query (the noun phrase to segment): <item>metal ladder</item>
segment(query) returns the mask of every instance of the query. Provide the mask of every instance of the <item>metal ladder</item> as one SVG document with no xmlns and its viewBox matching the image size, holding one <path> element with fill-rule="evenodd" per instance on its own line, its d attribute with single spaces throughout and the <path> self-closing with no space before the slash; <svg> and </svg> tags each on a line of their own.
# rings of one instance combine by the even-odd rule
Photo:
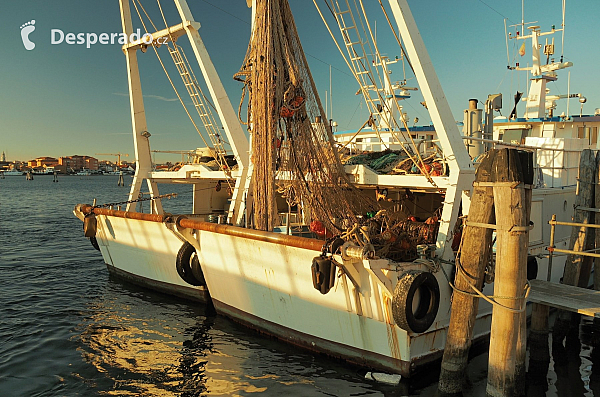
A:
<svg viewBox="0 0 600 397">
<path fill-rule="evenodd" d="M 362 92 L 371 114 L 378 115 L 382 113 L 382 108 L 384 100 L 382 93 L 383 88 L 378 87 L 376 84 L 377 80 L 373 72 L 370 61 L 365 50 L 365 45 L 366 41 L 363 40 L 357 26 L 357 21 L 347 0 L 343 0 L 346 6 L 342 8 L 339 1 L 335 0 L 330 3 L 344 41 L 345 46 L 349 56 L 351 69 L 357 78 L 361 87 Z"/>
<path fill-rule="evenodd" d="M 185 53 L 182 57 L 182 51 L 179 46 L 175 45 L 169 48 L 169 52 L 176 66 L 191 99 L 202 121 L 214 151 L 214 156 L 220 167 L 229 178 L 233 178 L 225 157 L 228 153 L 224 147 L 216 120 L 210 109 L 206 106 L 205 102 L 204 95 L 193 73 L 191 75 L 188 67 L 187 58 L 184 59 Z"/>
</svg>

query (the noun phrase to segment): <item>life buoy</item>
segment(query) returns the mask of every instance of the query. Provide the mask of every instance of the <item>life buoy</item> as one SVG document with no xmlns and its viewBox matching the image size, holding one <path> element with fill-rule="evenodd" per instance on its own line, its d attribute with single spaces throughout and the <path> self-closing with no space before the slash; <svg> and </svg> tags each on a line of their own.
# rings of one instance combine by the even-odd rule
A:
<svg viewBox="0 0 600 397">
<path fill-rule="evenodd" d="M 416 333 L 425 332 L 433 323 L 435 319 L 439 308 L 440 298 L 439 286 L 436 278 L 432 273 L 415 270 L 410 270 L 401 275 L 395 288 L 392 301 L 392 311 L 393 317 L 397 325 L 404 330 Z"/>
<path fill-rule="evenodd" d="M 199 261 L 195 248 L 188 242 L 185 242 L 178 252 L 176 262 L 176 268 L 178 273 L 183 280 L 189 284 L 196 286 L 206 286 L 205 280 Z"/>
</svg>

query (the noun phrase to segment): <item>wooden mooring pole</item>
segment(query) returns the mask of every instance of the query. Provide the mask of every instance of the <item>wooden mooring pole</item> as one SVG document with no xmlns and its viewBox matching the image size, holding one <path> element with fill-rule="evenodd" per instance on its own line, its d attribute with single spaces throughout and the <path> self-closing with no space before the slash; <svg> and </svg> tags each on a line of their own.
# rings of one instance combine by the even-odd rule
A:
<svg viewBox="0 0 600 397">
<path fill-rule="evenodd" d="M 476 314 L 478 310 L 479 298 L 468 295 L 473 293 L 470 284 L 481 290 L 483 284 L 486 266 L 490 258 L 493 229 L 468 225 L 471 223 L 494 224 L 493 190 L 491 186 L 480 186 L 476 184 L 472 195 L 467 224 L 463 229 L 460 262 L 457 267 L 454 283 L 457 290 L 467 292 L 467 294 L 458 292 L 453 293 L 451 317 L 443 358 L 438 389 L 440 395 L 445 396 L 461 395 L 472 337 Z M 477 169 L 476 176 L 476 182 L 491 182 L 492 167 L 497 151 L 493 149 L 485 155 Z"/>
<path fill-rule="evenodd" d="M 486 393 L 488 397 L 517 396 L 523 393 L 521 382 L 525 365 L 525 341 L 524 320 L 526 273 L 526 268 L 528 249 L 530 202 L 532 196 L 524 191 L 532 187 L 524 182 L 533 179 L 529 175 L 525 178 L 523 170 L 529 171 L 532 167 L 522 167 L 518 152 L 513 149 L 502 149 L 497 153 L 492 172 L 494 183 L 493 189 L 497 230 L 496 263 L 494 288 L 495 304 L 493 308 Z"/>
<path fill-rule="evenodd" d="M 595 208 L 600 209 L 600 151 L 598 151 L 595 158 L 596 162 L 596 171 L 594 180 L 595 182 Z M 594 265 L 594 290 L 600 290 L 600 258 L 595 258 Z M 595 247 L 600 249 L 600 232 L 596 230 L 595 237 Z M 600 225 L 600 213 L 595 218 L 595 223 Z M 595 320 L 595 324 L 599 321 Z"/>
<path fill-rule="evenodd" d="M 593 153 L 590 149 L 586 149 L 581 152 L 579 167 L 579 175 L 576 194 L 573 222 L 585 224 L 593 223 L 593 212 L 584 209 L 594 206 L 594 187 L 596 168 L 596 160 Z M 568 254 L 565 264 L 562 283 L 568 285 L 576 286 L 589 283 L 592 260 L 580 255 Z M 584 226 L 578 227 L 574 226 L 572 230 L 569 249 L 576 251 L 583 251 L 591 249 L 594 243 L 594 235 L 592 231 Z M 570 311 L 559 310 L 553 328 L 553 343 L 562 343 L 568 332 L 573 320 L 573 315 Z"/>
</svg>

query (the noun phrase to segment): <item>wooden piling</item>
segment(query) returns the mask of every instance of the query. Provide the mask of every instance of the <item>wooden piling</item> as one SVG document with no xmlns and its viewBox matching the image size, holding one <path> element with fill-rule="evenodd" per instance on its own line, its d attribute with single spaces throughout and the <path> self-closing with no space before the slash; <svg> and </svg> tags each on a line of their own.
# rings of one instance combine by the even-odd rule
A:
<svg viewBox="0 0 600 397">
<path fill-rule="evenodd" d="M 515 377 L 516 389 L 520 394 L 524 394 L 526 387 L 526 368 L 527 346 L 527 317 L 524 311 L 519 314 L 519 332 L 517 338 L 516 358 L 515 369 Z M 522 181 L 528 187 L 524 189 L 525 197 L 525 206 L 527 225 L 531 218 L 532 185 L 534 181 L 533 158 L 533 153 L 528 151 L 518 151 L 522 174 Z M 525 280 L 527 275 L 526 266 L 525 267 Z"/>
<path fill-rule="evenodd" d="M 589 208 L 594 205 L 594 187 L 596 164 L 596 160 L 591 149 L 586 149 L 581 152 L 579 167 L 579 176 L 577 186 L 573 218 L 573 222 L 586 224 L 593 221 L 592 212 L 579 209 L 582 207 Z M 568 285 L 576 286 L 580 284 L 580 279 L 589 281 L 590 271 L 589 267 L 591 262 L 588 261 L 584 266 L 584 256 L 569 254 L 566 259 L 565 264 L 562 283 Z M 576 251 L 583 251 L 591 248 L 593 243 L 592 236 L 587 227 L 576 227 L 574 226 L 572 230 L 569 249 Z M 567 334 L 574 316 L 569 311 L 559 310 L 553 328 L 553 343 L 562 343 Z"/>
<path fill-rule="evenodd" d="M 598 151 L 595 158 L 596 162 L 596 169 L 594 181 L 595 181 L 595 208 L 600 208 L 600 151 Z M 600 290 L 600 258 L 595 258 L 594 265 L 594 290 Z M 595 236 L 595 246 L 597 249 L 600 248 L 600 232 L 596 231 Z M 600 214 L 597 214 L 595 218 L 595 223 L 600 225 Z"/>
<path fill-rule="evenodd" d="M 526 201 L 532 197 L 525 193 L 523 173 L 518 153 L 513 149 L 502 149 L 497 153 L 492 170 L 492 177 L 495 181 L 493 189 L 497 229 L 496 260 L 494 295 L 497 302 L 493 309 L 486 394 L 491 397 L 519 395 L 516 371 L 521 352 L 518 345 L 522 322 L 522 313 L 518 312 L 525 304 L 526 267 L 528 247 L 529 228 L 528 209 L 530 204 Z"/>
<path fill-rule="evenodd" d="M 482 288 L 486 264 L 489 263 L 493 229 L 470 226 L 468 222 L 490 224 L 494 223 L 493 190 L 492 186 L 484 186 L 480 187 L 476 185 L 473 190 L 467 223 L 463 230 L 460 263 L 461 267 L 457 266 L 454 283 L 458 290 L 473 293 L 469 284 L 475 285 L 478 289 Z M 479 298 L 458 292 L 454 292 L 453 297 L 450 323 L 444 352 L 438 389 L 440 395 L 449 396 L 461 394 L 476 315 L 478 310 Z M 476 176 L 476 182 L 490 182 L 493 164 L 497 150 L 492 150 L 485 155 L 477 169 Z"/>
</svg>

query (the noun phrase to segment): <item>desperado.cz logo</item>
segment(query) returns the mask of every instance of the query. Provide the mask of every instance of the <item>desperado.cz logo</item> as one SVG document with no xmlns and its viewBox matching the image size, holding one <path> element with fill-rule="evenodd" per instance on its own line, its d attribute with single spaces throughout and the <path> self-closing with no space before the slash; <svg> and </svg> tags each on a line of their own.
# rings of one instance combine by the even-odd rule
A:
<svg viewBox="0 0 600 397">
<path fill-rule="evenodd" d="M 155 41 L 151 33 L 142 34 L 139 28 L 129 36 L 124 33 L 84 33 L 86 32 L 74 33 L 70 32 L 66 33 L 60 29 L 51 29 L 51 34 L 50 41 L 52 45 L 58 45 L 64 43 L 68 45 L 84 45 L 89 49 L 92 45 L 99 44 L 103 45 L 116 44 L 122 45 L 140 41 L 141 43 L 149 45 L 153 43 L 158 44 L 166 44 L 168 37 L 157 38 Z M 35 48 L 35 44 L 29 37 L 32 32 L 36 29 L 34 19 L 20 26 L 22 42 L 26 50 L 30 51 Z"/>
<path fill-rule="evenodd" d="M 141 31 L 138 27 L 137 31 L 128 36 L 124 33 L 102 33 L 98 34 L 94 33 L 65 33 L 59 29 L 51 29 L 51 44 L 54 45 L 62 44 L 63 42 L 69 45 L 81 45 L 85 44 L 87 49 L 88 48 L 95 44 L 100 44 L 104 45 L 113 44 L 118 44 L 122 45 L 139 41 L 150 46 L 154 41 L 152 34 L 148 33 L 141 35 Z M 156 44 L 165 44 L 168 38 L 166 37 L 156 39 Z"/>
</svg>

